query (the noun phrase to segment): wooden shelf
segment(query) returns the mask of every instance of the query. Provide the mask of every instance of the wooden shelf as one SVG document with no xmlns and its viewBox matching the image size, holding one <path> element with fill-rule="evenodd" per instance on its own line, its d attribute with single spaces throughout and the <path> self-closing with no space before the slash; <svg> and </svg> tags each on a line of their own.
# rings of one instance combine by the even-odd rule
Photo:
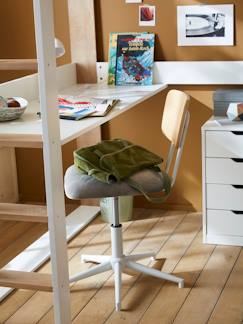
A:
<svg viewBox="0 0 243 324">
<path fill-rule="evenodd" d="M 31 222 L 48 223 L 47 210 L 46 206 L 32 205 L 20 204 L 0 203 L 0 220 L 17 221 L 27 222 Z"/>
<path fill-rule="evenodd" d="M 0 286 L 5 287 L 11 287 L 21 289 L 37 290 L 51 292 L 52 288 L 51 275 L 45 274 L 41 274 L 33 272 L 11 271 L 13 270 L 0 270 Z"/>
<path fill-rule="evenodd" d="M 28 70 L 35 71 L 37 70 L 37 60 L 35 59 L 0 59 L 0 70 L 19 70 L 24 71 Z"/>
</svg>

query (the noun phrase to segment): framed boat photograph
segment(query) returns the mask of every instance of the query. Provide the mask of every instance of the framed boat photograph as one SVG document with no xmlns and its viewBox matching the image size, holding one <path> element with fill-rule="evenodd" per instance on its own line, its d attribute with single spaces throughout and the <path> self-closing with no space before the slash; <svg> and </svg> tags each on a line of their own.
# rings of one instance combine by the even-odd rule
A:
<svg viewBox="0 0 243 324">
<path fill-rule="evenodd" d="M 177 6 L 177 28 L 178 46 L 234 46 L 234 4 L 227 4 L 225 5 L 199 5 L 181 6 Z"/>
</svg>

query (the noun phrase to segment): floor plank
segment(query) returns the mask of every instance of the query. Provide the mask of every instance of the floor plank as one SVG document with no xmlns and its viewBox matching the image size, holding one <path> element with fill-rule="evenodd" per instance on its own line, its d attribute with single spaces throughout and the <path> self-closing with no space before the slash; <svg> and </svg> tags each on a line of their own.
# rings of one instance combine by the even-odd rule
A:
<svg viewBox="0 0 243 324">
<path fill-rule="evenodd" d="M 159 321 L 162 324 L 167 324 L 172 323 L 174 318 L 184 302 L 191 290 L 212 253 L 215 247 L 214 245 L 202 245 L 202 231 L 200 231 L 185 254 L 179 262 L 175 268 L 174 273 L 183 277 L 185 281 L 185 289 L 180 289 L 175 285 L 168 283 L 162 286 L 160 290 L 148 308 L 144 310 L 144 314 L 140 320 L 140 323 L 143 324 L 155 323 Z"/>
<path fill-rule="evenodd" d="M 17 239 L 24 233 L 34 225 L 30 223 L 17 222 L 13 222 L 8 228 L 6 231 L 1 234 L 0 239 L 0 252 L 1 254 L 4 250 L 9 244 Z"/>
<path fill-rule="evenodd" d="M 124 321 L 128 323 L 138 323 L 139 320 L 144 312 L 149 306 L 161 287 L 166 282 L 153 277 L 142 275 L 139 278 L 122 301 L 123 308 L 125 311 L 121 313 L 114 311 L 106 323 L 124 323 Z M 166 260 L 161 271 L 171 273 L 188 248 L 201 227 L 200 219 L 191 214 L 186 216 L 176 229 L 173 234 L 168 240 L 162 248 L 158 251 L 157 256 Z M 176 284 L 171 284 L 176 287 Z"/>
<path fill-rule="evenodd" d="M 1 253 L 0 256 L 0 269 L 8 263 L 15 257 L 31 244 L 33 242 L 39 238 L 40 236 L 46 232 L 47 228 L 45 224 L 33 224 L 27 223 L 30 224 L 30 225 L 26 231 L 20 235 L 14 240 L 8 243 L 8 244 Z"/>
<path fill-rule="evenodd" d="M 184 278 L 186 285 L 184 289 L 178 289 L 176 284 L 165 282 L 158 279 L 142 275 L 132 274 L 123 274 L 122 302 L 123 312 L 114 312 L 114 285 L 112 271 L 86 279 L 71 285 L 71 306 L 73 323 L 78 324 L 103 323 L 154 324 L 235 324 L 242 323 L 243 317 L 243 251 L 241 247 L 208 245 L 202 244 L 201 221 L 201 215 L 197 213 L 175 212 L 167 212 L 160 210 L 147 210 L 139 209 L 134 216 L 134 221 L 125 223 L 123 228 L 124 246 L 125 253 L 139 253 L 149 250 L 157 250 L 158 261 L 152 262 L 146 258 L 142 263 L 168 272 L 172 272 Z M 13 293 L 0 304 L 0 324 L 54 324 L 52 293 L 18 290 Z M 70 271 L 71 275 L 88 268 L 93 265 L 80 263 L 80 254 L 85 253 L 110 254 L 110 233 L 109 226 L 97 219 L 85 229 L 69 243 L 68 252 Z M 5 259 L 14 252 L 14 243 L 24 245 L 30 235 L 34 236 L 37 231 L 34 226 L 26 227 L 26 233 L 20 238 L 18 234 L 23 228 L 18 223 L 0 222 L 0 255 Z M 51 266 L 49 261 L 41 268 L 40 273 L 51 273 Z M 6 242 L 6 230 L 10 231 L 10 235 L 13 240 L 12 244 Z"/>
<path fill-rule="evenodd" d="M 210 318 L 208 324 L 222 324 L 220 323 L 229 324 L 238 324 L 242 323 L 243 315 L 243 279 L 242 281 L 243 273 L 243 251 L 242 249 L 240 255 L 228 280 L 226 285 Z"/>
<path fill-rule="evenodd" d="M 100 323 L 104 322 L 114 309 L 114 282 L 113 275 L 111 275 L 103 287 L 99 290 L 95 296 L 86 306 L 75 319 L 73 323 L 87 323 L 90 318 L 90 312 L 92 308 L 92 313 L 96 322 Z M 168 215 L 164 217 L 159 217 L 159 222 L 155 224 L 147 234 L 139 243 L 135 249 L 134 249 L 132 254 L 137 253 L 141 253 L 147 251 L 158 251 L 163 246 L 170 236 L 174 230 L 182 220 L 184 216 L 184 213 L 177 213 L 179 214 L 169 217 Z M 124 296 L 136 280 L 138 276 L 136 275 L 131 276 L 129 275 L 123 274 L 122 296 Z M 156 263 L 161 267 L 161 261 Z M 149 262 L 149 259 L 145 260 L 145 264 Z M 153 214 L 155 217 L 156 215 L 154 212 Z M 93 305 L 96 304 L 96 307 Z"/>
<path fill-rule="evenodd" d="M 0 221 L 0 234 L 2 237 L 2 234 L 6 232 L 6 230 L 7 232 L 9 228 L 15 224 L 15 222 L 7 221 Z M 1 254 L 1 250 L 0 252 Z"/>
<path fill-rule="evenodd" d="M 91 277 L 76 283 L 72 287 L 71 292 L 71 306 L 72 318 L 74 319 L 77 315 L 85 306 L 95 295 L 97 291 L 101 288 L 104 282 L 112 275 L 112 270 L 93 277 Z M 125 229 L 123 234 L 124 250 L 125 253 L 131 253 L 136 247 L 139 243 L 141 239 L 143 239 L 153 226 L 159 221 L 159 217 L 149 218 L 145 217 L 145 219 L 140 219 L 135 222 L 132 222 L 126 231 L 126 228 L 129 223 L 124 223 L 123 226 Z M 91 254 L 95 252 L 97 254 L 111 254 L 110 245 L 110 230 L 106 235 L 106 239 L 107 239 L 109 243 L 108 247 L 103 252 L 98 250 L 92 246 L 85 251 L 81 251 L 80 254 L 84 253 Z M 53 323 L 53 309 L 51 312 L 43 317 L 39 323 L 42 324 Z M 90 265 L 86 264 L 81 265 L 79 259 L 78 264 L 76 269 L 80 269 L 80 271 L 85 269 Z M 148 211 L 141 211 L 140 218 L 144 218 Z"/>
<path fill-rule="evenodd" d="M 240 247 L 228 246 L 217 246 L 199 277 L 196 283 L 176 317 L 173 323 L 180 324 L 188 323 L 186 324 L 203 324 L 207 322 L 225 284 L 237 258 L 240 252 Z"/>
<path fill-rule="evenodd" d="M 0 323 L 4 322 L 9 318 L 29 300 L 35 293 L 34 291 L 24 290 L 18 290 L 13 293 L 0 304 Z M 84 246 L 104 228 L 105 224 L 96 219 L 86 228 L 82 231 L 82 235 L 77 236 L 69 243 L 68 248 L 68 255 L 69 259 L 71 258 Z M 43 266 L 40 272 L 43 273 L 50 273 L 50 262 Z"/>
<path fill-rule="evenodd" d="M 37 292 L 29 298 L 27 302 L 14 313 L 5 323 L 16 323 L 17 320 L 19 324 L 26 324 L 35 323 L 41 319 L 52 307 L 52 295 L 47 293 Z M 91 254 L 93 252 L 103 254 L 106 250 L 110 248 L 110 232 L 109 225 L 103 223 L 103 228 L 99 233 L 98 231 L 89 242 L 83 246 L 79 246 L 75 253 L 70 259 L 70 265 L 69 267 L 70 275 L 72 275 L 79 271 L 87 269 L 91 265 L 87 264 L 81 264 L 80 259 L 81 253 Z M 51 270 L 50 263 L 48 263 L 44 270 L 45 273 L 50 273 Z M 91 291 L 85 288 L 83 292 L 87 292 L 87 297 Z M 126 229 L 131 223 L 128 222 L 124 227 Z M 53 323 L 53 317 L 50 322 Z M 35 307 L 36 304 L 39 307 Z M 141 230 L 142 234 L 144 232 Z M 90 226 L 87 227 L 90 228 Z M 82 235 L 79 236 L 82 237 Z"/>
</svg>

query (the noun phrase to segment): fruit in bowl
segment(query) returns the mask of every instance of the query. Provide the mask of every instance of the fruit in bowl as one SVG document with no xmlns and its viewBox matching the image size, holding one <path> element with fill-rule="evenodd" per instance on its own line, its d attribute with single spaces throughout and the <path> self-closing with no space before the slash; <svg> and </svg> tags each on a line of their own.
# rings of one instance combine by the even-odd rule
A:
<svg viewBox="0 0 243 324">
<path fill-rule="evenodd" d="M 9 98 L 8 97 L 7 102 L 8 107 L 21 107 L 21 106 L 20 102 L 19 102 L 13 98 Z"/>
<path fill-rule="evenodd" d="M 27 100 L 21 97 L 16 97 L 8 98 L 0 97 L 0 122 L 3 121 L 8 121 L 16 119 L 21 117 L 21 116 L 24 112 L 28 104 Z"/>
</svg>

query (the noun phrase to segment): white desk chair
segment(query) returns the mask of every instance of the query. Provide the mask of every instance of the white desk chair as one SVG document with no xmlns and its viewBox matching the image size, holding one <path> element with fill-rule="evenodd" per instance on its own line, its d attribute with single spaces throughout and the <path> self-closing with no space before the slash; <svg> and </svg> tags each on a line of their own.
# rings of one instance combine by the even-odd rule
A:
<svg viewBox="0 0 243 324">
<path fill-rule="evenodd" d="M 121 310 L 121 290 L 122 280 L 121 276 L 124 268 L 129 268 L 135 271 L 177 283 L 180 288 L 184 287 L 184 279 L 145 266 L 136 262 L 137 261 L 149 257 L 155 258 L 155 253 L 150 252 L 134 255 L 125 256 L 123 253 L 122 226 L 119 221 L 118 200 L 118 196 L 133 195 L 140 195 L 140 193 L 132 188 L 124 182 L 120 183 L 108 184 L 101 183 L 90 176 L 81 174 L 73 164 L 67 171 L 65 175 L 65 191 L 67 196 L 71 199 L 96 198 L 113 197 L 113 220 L 111 226 L 111 237 L 112 255 L 82 255 L 82 262 L 92 262 L 100 264 L 80 273 L 71 278 L 69 282 L 73 282 L 113 269 L 115 280 L 115 296 L 116 310 Z M 170 90 L 166 99 L 162 121 L 161 129 L 163 134 L 172 142 L 169 151 L 165 167 L 166 173 L 169 173 L 174 154 L 176 154 L 176 156 L 171 178 L 171 186 L 173 186 L 175 181 L 189 123 L 189 114 L 188 110 L 189 96 L 181 91 L 175 90 Z M 135 174 L 132 178 L 143 187 L 146 192 L 151 193 L 160 192 L 164 187 L 163 176 L 157 172 L 147 169 Z"/>
</svg>

